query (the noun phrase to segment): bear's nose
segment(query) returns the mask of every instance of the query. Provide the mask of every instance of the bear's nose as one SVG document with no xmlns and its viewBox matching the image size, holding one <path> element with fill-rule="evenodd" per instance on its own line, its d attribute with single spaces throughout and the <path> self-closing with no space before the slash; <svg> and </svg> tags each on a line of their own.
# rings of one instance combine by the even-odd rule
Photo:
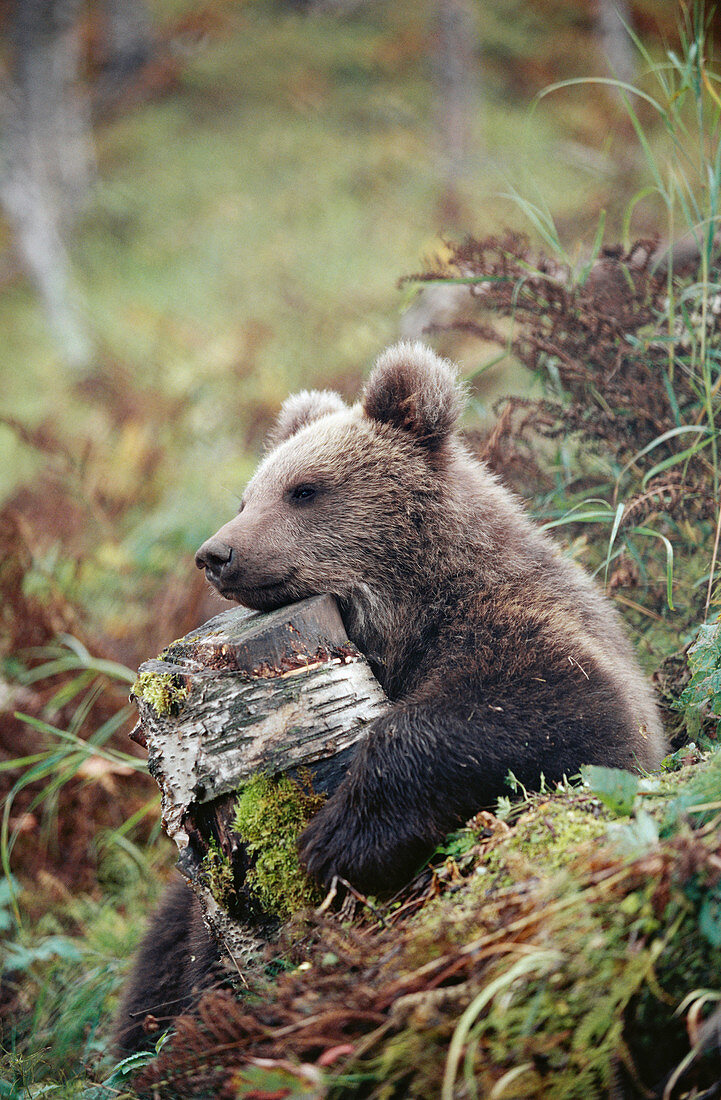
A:
<svg viewBox="0 0 721 1100">
<path fill-rule="evenodd" d="M 233 549 L 214 536 L 207 540 L 198 550 L 195 557 L 196 566 L 200 569 L 206 568 L 212 573 L 219 574 L 225 565 L 229 564 L 233 555 Z"/>
</svg>

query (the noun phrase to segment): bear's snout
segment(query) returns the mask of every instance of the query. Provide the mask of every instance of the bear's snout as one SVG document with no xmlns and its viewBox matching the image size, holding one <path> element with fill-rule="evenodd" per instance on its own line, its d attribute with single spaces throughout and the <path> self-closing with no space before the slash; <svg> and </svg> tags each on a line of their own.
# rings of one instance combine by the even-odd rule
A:
<svg viewBox="0 0 721 1100">
<path fill-rule="evenodd" d="M 195 555 L 196 566 L 200 569 L 206 569 L 209 579 L 215 580 L 220 578 L 226 566 L 231 564 L 233 556 L 233 549 L 215 535 L 204 542 Z"/>
<path fill-rule="evenodd" d="M 207 580 L 215 587 L 222 596 L 258 610 L 269 610 L 298 597 L 298 593 L 286 591 L 286 586 L 297 574 L 293 564 L 269 554 L 261 538 L 255 537 L 252 553 L 248 552 L 245 542 L 239 541 L 236 518 L 201 545 L 195 556 L 196 567 L 205 570 Z"/>
</svg>

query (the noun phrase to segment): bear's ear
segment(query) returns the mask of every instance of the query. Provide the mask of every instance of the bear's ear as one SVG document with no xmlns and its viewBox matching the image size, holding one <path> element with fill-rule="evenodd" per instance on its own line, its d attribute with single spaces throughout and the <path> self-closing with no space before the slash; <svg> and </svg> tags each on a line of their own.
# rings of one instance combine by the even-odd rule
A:
<svg viewBox="0 0 721 1100">
<path fill-rule="evenodd" d="M 363 408 L 367 416 L 382 423 L 388 423 L 411 434 L 416 440 L 430 450 L 437 450 L 452 431 L 464 408 L 465 392 L 453 365 L 435 354 L 430 348 L 419 342 L 401 342 L 390 348 L 379 357 L 364 390 Z"/>
<path fill-rule="evenodd" d="M 325 415 L 341 411 L 347 407 L 340 395 L 332 391 L 322 391 L 314 390 L 300 392 L 287 398 L 282 405 L 276 421 L 266 437 L 266 450 L 270 450 L 292 436 L 302 428 Z"/>
</svg>

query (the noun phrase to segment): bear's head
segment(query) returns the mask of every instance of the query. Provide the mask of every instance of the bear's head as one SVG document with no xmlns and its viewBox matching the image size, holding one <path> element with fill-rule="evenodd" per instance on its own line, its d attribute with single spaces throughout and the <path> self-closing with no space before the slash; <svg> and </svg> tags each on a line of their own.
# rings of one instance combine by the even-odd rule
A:
<svg viewBox="0 0 721 1100">
<path fill-rule="evenodd" d="M 255 609 L 269 610 L 312 595 L 331 593 L 345 604 L 361 597 L 371 603 L 392 599 L 401 579 L 418 573 L 418 562 L 429 553 L 428 521 L 442 506 L 445 467 L 465 398 L 453 367 L 422 344 L 401 343 L 387 350 L 378 360 L 358 404 L 349 408 L 337 394 L 326 391 L 301 392 L 286 401 L 269 436 L 268 451 L 245 491 L 238 514 L 200 547 L 195 561 L 222 595 Z"/>
</svg>

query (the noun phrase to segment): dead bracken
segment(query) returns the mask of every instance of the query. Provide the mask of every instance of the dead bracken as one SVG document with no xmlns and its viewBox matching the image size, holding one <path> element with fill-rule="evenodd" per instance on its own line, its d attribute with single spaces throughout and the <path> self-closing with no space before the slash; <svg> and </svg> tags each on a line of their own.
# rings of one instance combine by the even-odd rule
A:
<svg viewBox="0 0 721 1100">
<path fill-rule="evenodd" d="M 668 360 L 668 269 L 658 261 L 658 241 L 638 240 L 627 250 L 620 246 L 604 248 L 584 281 L 566 264 L 536 252 L 523 234 L 509 233 L 447 244 L 443 258 L 402 282 L 464 284 L 468 289 L 467 302 L 455 320 L 443 326 L 500 346 L 532 374 L 549 380 L 549 394 L 540 400 L 510 396 L 499 403 L 497 424 L 482 446 L 482 458 L 527 493 L 529 469 L 540 485 L 546 485 L 542 454 L 533 440 L 539 436 L 554 439 L 573 433 L 588 447 L 598 447 L 624 463 L 654 441 L 654 461 L 659 463 L 689 445 L 673 433 L 680 423 L 693 423 L 698 405 L 697 381 L 692 370 L 677 370 L 671 392 L 664 376 Z M 677 469 L 667 469 L 649 482 L 626 507 L 623 524 L 637 523 L 653 512 L 664 512 L 678 519 L 707 519 L 713 511 L 702 454 Z M 711 316 L 707 340 L 718 350 L 721 338 L 717 319 Z M 695 279 L 684 269 L 677 273 L 690 294 Z M 719 282 L 718 257 L 708 276 L 710 283 Z M 512 336 L 498 319 L 513 319 Z"/>
<path fill-rule="evenodd" d="M 136 1083 L 147 1096 L 162 1082 L 182 1098 L 252 1086 L 260 1059 L 277 1087 L 299 1096 L 312 1080 L 316 1096 L 454 1097 L 473 1082 L 478 1095 L 552 1100 L 611 1095 L 660 1097 L 669 1074 L 676 1073 L 680 1096 L 717 1097 L 719 1053 L 703 1024 L 718 1007 L 721 931 L 712 920 L 721 879 L 721 840 L 718 830 L 721 758 L 718 754 L 638 787 L 632 814 L 617 818 L 586 788 L 570 787 L 530 798 L 512 813 L 510 825 L 483 813 L 447 843 L 434 864 L 393 900 L 379 908 L 360 906 L 352 923 L 318 912 L 290 925 L 266 959 L 276 979 L 256 975 L 239 998 L 224 990 L 205 994 L 196 1017 L 180 1017 L 175 1036 Z M 558 828 L 566 817 L 572 820 L 574 836 Z"/>
</svg>

